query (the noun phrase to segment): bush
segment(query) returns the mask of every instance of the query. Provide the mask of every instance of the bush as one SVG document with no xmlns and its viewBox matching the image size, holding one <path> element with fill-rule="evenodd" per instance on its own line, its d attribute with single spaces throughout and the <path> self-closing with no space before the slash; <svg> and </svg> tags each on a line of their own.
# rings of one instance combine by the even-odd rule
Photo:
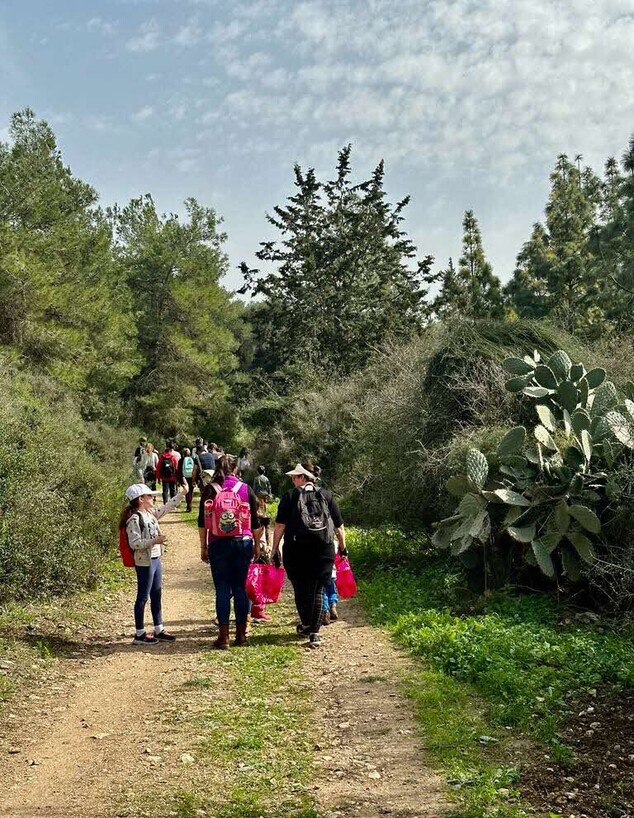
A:
<svg viewBox="0 0 634 818">
<path fill-rule="evenodd" d="M 31 378 L 6 371 L 0 378 L 3 400 L 0 409 L 0 602 L 48 594 L 63 594 L 95 583 L 100 564 L 116 541 L 116 523 L 122 500 L 122 484 L 128 476 L 130 441 L 110 430 L 107 448 L 103 445 L 107 427 L 85 426 L 73 398 L 45 377 Z"/>
</svg>

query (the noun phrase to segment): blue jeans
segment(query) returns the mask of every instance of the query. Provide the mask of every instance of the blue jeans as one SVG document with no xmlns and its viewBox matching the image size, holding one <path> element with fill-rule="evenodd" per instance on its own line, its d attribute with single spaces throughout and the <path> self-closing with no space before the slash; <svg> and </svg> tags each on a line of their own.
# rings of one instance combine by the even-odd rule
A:
<svg viewBox="0 0 634 818">
<path fill-rule="evenodd" d="M 134 607 L 135 626 L 137 630 L 142 630 L 144 626 L 144 615 L 146 603 L 149 597 L 153 622 L 155 626 L 163 624 L 162 617 L 162 566 L 160 557 L 151 558 L 151 566 L 135 566 L 137 577 L 137 595 Z"/>
<path fill-rule="evenodd" d="M 323 609 L 328 611 L 331 605 L 336 605 L 338 602 L 338 596 L 336 588 L 335 578 L 331 578 L 330 582 L 324 586 L 324 600 Z"/>
<path fill-rule="evenodd" d="M 244 624 L 247 620 L 249 609 L 249 603 L 246 592 L 246 579 L 253 552 L 253 538 L 232 537 L 230 538 L 215 538 L 209 541 L 208 550 L 211 571 L 216 593 L 216 612 L 219 624 L 228 626 L 230 617 L 230 600 L 233 595 L 236 624 Z"/>
</svg>

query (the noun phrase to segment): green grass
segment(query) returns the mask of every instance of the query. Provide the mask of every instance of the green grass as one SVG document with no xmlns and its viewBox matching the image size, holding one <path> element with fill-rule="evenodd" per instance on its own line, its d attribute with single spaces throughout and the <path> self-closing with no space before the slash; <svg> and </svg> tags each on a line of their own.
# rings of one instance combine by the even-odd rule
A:
<svg viewBox="0 0 634 818">
<path fill-rule="evenodd" d="M 459 569 L 428 554 L 424 537 L 416 540 L 395 530 L 351 531 L 347 534 L 352 562 L 357 570 L 361 599 L 373 624 L 384 626 L 419 660 L 421 670 L 408 686 L 429 749 L 446 772 L 462 806 L 456 814 L 465 818 L 522 815 L 521 809 L 513 800 L 514 783 L 519 775 L 509 739 L 544 743 L 552 760 L 564 764 L 572 761 L 572 752 L 559 741 L 558 729 L 579 700 L 602 684 L 634 687 L 634 629 L 602 622 L 600 627 L 577 624 L 573 615 L 544 594 L 521 596 L 502 591 L 483 599 L 470 593 Z"/>
<path fill-rule="evenodd" d="M 168 718 L 189 736 L 189 753 L 209 772 L 203 782 L 165 794 L 149 794 L 139 807 L 143 814 L 151 814 L 156 818 L 213 816 L 217 818 L 318 818 L 309 789 L 313 768 L 313 745 L 310 688 L 303 676 L 302 652 L 288 633 L 289 610 L 285 602 L 272 607 L 273 622 L 261 630 L 252 627 L 251 644 L 245 648 L 205 654 L 204 663 L 180 688 L 183 693 L 198 691 L 205 706 L 191 712 L 182 706 L 182 697 L 176 689 L 173 701 L 181 703 Z"/>
</svg>

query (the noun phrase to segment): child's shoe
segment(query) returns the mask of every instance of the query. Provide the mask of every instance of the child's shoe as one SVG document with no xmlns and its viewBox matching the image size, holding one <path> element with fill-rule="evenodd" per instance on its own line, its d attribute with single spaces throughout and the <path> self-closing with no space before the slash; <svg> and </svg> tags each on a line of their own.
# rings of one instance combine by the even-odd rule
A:
<svg viewBox="0 0 634 818">
<path fill-rule="evenodd" d="M 319 633 L 309 633 L 309 640 L 308 647 L 311 649 L 316 649 L 320 647 L 321 643 L 321 639 Z"/>
<path fill-rule="evenodd" d="M 133 644 L 138 645 L 153 645 L 158 644 L 158 640 L 155 635 L 145 632 L 139 636 L 135 635 L 133 639 Z"/>
<path fill-rule="evenodd" d="M 159 633 L 155 633 L 155 637 L 158 641 L 173 642 L 176 640 L 176 636 L 165 630 L 163 630 Z"/>
<path fill-rule="evenodd" d="M 337 608 L 336 604 L 331 604 L 330 606 L 329 613 L 330 619 L 331 621 L 335 621 L 338 619 L 338 615 Z"/>
</svg>

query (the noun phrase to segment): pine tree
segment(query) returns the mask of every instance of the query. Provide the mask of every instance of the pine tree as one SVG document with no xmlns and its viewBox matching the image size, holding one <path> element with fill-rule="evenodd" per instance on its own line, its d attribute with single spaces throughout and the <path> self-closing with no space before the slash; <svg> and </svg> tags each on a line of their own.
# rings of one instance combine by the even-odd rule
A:
<svg viewBox="0 0 634 818">
<path fill-rule="evenodd" d="M 471 209 L 464 213 L 463 226 L 463 251 L 458 263 L 457 282 L 459 314 L 473 319 L 494 318 L 502 317 L 504 310 L 503 301 L 499 279 L 493 274 L 491 266 L 485 257 L 479 225 Z"/>
<path fill-rule="evenodd" d="M 591 337 L 605 332 L 607 319 L 604 306 L 605 278 L 598 272 L 590 238 L 600 200 L 600 181 L 589 168 L 582 170 L 563 154 L 558 157 L 555 169 L 551 175 L 551 191 L 546 208 L 546 225 L 535 224 L 531 240 L 524 245 L 519 255 L 515 273 L 506 290 L 518 314 L 522 316 L 552 316 L 570 331 L 581 332 Z"/>
<path fill-rule="evenodd" d="M 317 180 L 313 168 L 305 173 L 295 165 L 295 193 L 284 207 L 276 207 L 268 220 L 280 233 L 280 240 L 262 244 L 257 258 L 276 265 L 275 271 L 259 277 L 251 270 L 246 279 L 255 294 L 263 295 L 265 306 L 254 313 L 256 338 L 266 338 L 267 350 L 256 354 L 255 362 L 273 371 L 281 371 L 292 381 L 316 368 L 347 374 L 365 365 L 373 349 L 390 337 L 403 340 L 420 326 L 426 314 L 425 295 L 422 278 L 431 263 L 429 258 L 415 262 L 416 248 L 401 228 L 407 197 L 394 206 L 387 201 L 384 189 L 384 167 L 381 161 L 369 179 L 356 185 L 351 182 L 350 144 L 339 152 L 336 178 L 323 184 Z"/>
<path fill-rule="evenodd" d="M 204 426 L 229 394 L 230 383 L 229 376 L 236 366 L 235 352 L 241 317 L 241 307 L 219 283 L 227 268 L 227 259 L 222 250 L 223 235 L 218 229 L 218 220 L 214 211 L 189 198 L 185 203 L 188 220 L 183 222 L 176 215 L 158 216 L 151 196 L 145 196 L 131 201 L 124 209 L 113 208 L 109 213 L 116 239 L 119 267 L 133 295 L 135 321 L 143 363 L 139 376 L 130 383 L 125 395 L 132 401 L 136 420 L 144 429 L 160 431 L 171 436 Z"/>
</svg>

